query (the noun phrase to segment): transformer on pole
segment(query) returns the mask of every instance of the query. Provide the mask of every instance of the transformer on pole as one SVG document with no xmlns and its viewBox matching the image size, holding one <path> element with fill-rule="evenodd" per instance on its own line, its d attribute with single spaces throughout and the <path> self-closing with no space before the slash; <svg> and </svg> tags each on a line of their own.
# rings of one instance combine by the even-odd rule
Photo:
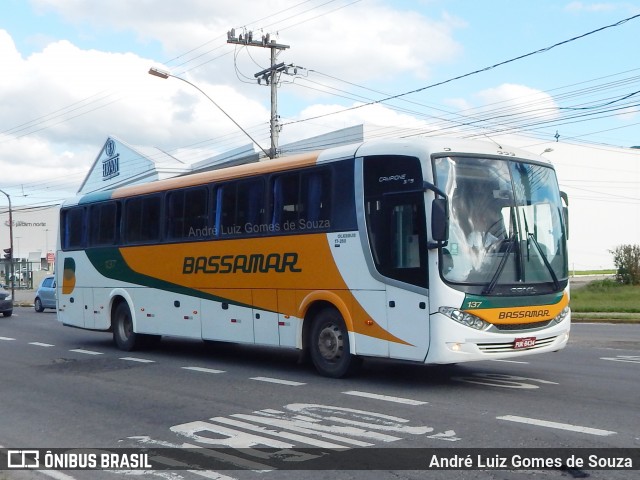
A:
<svg viewBox="0 0 640 480">
<path fill-rule="evenodd" d="M 260 84 L 264 80 L 270 87 L 271 97 L 270 138 L 271 136 L 270 158 L 276 158 L 278 149 L 279 119 L 277 111 L 277 75 L 288 67 L 284 63 L 276 64 L 276 56 L 278 50 L 284 50 L 291 47 L 288 45 L 278 44 L 276 41 L 271 39 L 269 34 L 263 35 L 260 40 L 253 39 L 253 32 L 249 31 L 245 35 L 241 34 L 237 37 L 233 27 L 227 34 L 228 38 L 226 43 L 248 46 L 252 46 L 266 48 L 270 48 L 270 67 L 262 71 L 255 74 L 254 76 Z"/>
</svg>

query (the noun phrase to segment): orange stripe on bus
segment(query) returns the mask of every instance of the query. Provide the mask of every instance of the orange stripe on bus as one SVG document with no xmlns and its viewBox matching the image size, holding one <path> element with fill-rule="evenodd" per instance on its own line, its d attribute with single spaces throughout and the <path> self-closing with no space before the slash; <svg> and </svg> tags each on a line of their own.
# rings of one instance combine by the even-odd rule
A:
<svg viewBox="0 0 640 480">
<path fill-rule="evenodd" d="M 493 324 L 520 324 L 533 323 L 552 319 L 558 315 L 569 303 L 569 298 L 567 293 L 565 292 L 562 298 L 558 303 L 550 305 L 537 305 L 516 307 L 481 309 L 470 309 L 465 311 Z"/>
<path fill-rule="evenodd" d="M 267 310 L 294 317 L 303 318 L 309 306 L 317 300 L 329 302 L 339 309 L 349 330 L 360 334 L 407 345 L 411 345 L 387 331 L 371 318 L 351 293 L 334 262 L 326 236 L 322 233 L 302 236 L 293 235 L 289 236 L 211 241 L 121 248 L 121 253 L 130 268 L 140 274 L 210 294 L 222 297 L 241 304 L 251 304 L 256 308 Z M 297 255 L 296 263 L 281 273 L 271 269 L 265 272 L 241 273 L 206 273 L 201 270 L 197 272 L 184 273 L 185 258 L 208 258 L 225 256 L 232 257 L 255 254 L 285 254 L 294 251 Z"/>
<path fill-rule="evenodd" d="M 191 174 L 143 184 L 123 187 L 113 190 L 112 199 L 123 198 L 135 195 L 169 191 L 174 189 L 208 184 L 209 183 L 228 180 L 267 173 L 311 166 L 316 164 L 320 152 L 312 152 L 278 159 L 261 161 L 212 171 Z"/>
</svg>

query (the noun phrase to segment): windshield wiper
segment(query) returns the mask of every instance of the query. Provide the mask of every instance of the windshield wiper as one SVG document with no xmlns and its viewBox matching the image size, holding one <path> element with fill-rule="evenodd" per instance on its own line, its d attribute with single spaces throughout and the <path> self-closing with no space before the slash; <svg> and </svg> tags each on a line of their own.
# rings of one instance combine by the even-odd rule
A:
<svg viewBox="0 0 640 480">
<path fill-rule="evenodd" d="M 498 280 L 504 269 L 506 265 L 508 259 L 517 240 L 517 234 L 514 232 L 511 236 L 502 242 L 509 242 L 505 251 L 501 259 L 497 269 L 488 285 L 485 288 L 482 293 L 483 295 L 487 295 L 491 293 L 495 288 L 497 284 Z"/>
<path fill-rule="evenodd" d="M 536 239 L 533 233 L 528 232 L 528 239 L 530 239 L 536 248 L 539 254 L 553 281 L 555 290 L 559 290 L 560 284 L 553 268 L 543 251 L 542 248 Z"/>
</svg>

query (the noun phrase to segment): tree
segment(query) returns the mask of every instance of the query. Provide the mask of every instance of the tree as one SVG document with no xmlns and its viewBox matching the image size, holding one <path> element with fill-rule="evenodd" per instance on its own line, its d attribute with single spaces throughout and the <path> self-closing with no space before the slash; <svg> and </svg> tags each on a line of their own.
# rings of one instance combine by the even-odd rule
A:
<svg viewBox="0 0 640 480">
<path fill-rule="evenodd" d="M 629 285 L 640 285 L 640 245 L 621 245 L 610 251 L 614 257 L 614 261 L 617 271 L 616 277 L 619 282 Z"/>
</svg>

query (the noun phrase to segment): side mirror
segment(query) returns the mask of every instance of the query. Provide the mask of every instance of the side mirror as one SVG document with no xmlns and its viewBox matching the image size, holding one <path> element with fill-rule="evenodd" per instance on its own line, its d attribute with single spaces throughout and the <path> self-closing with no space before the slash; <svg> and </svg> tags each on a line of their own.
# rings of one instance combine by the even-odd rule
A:
<svg viewBox="0 0 640 480">
<path fill-rule="evenodd" d="M 437 198 L 432 201 L 431 218 L 431 223 L 432 239 L 438 245 L 432 245 L 432 247 L 445 246 L 448 240 L 449 232 L 449 213 L 448 202 L 446 198 Z"/>
<path fill-rule="evenodd" d="M 430 182 L 424 181 L 423 186 L 424 191 L 430 190 L 435 193 L 436 197 L 432 202 L 431 217 L 431 223 L 432 241 L 428 242 L 428 248 L 437 248 L 446 246 L 448 241 L 449 231 L 449 205 L 446 193 Z"/>
</svg>

